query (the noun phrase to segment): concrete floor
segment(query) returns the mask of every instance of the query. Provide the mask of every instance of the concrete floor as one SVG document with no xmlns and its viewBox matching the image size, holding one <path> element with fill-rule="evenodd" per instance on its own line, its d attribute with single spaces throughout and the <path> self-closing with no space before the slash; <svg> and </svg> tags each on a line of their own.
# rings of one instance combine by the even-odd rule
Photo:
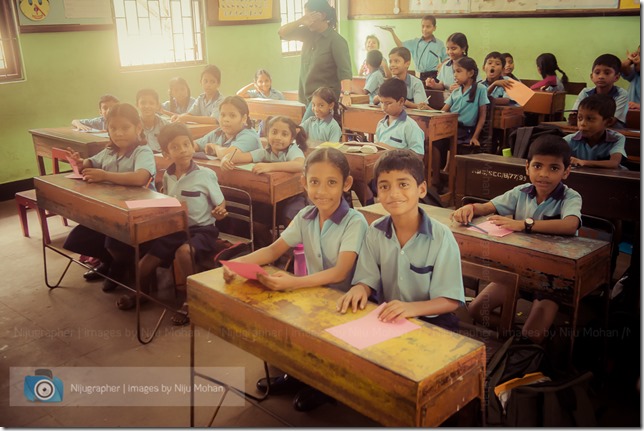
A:
<svg viewBox="0 0 644 431">
<path fill-rule="evenodd" d="M 42 265 L 41 236 L 35 213 L 30 212 L 29 217 L 32 238 L 24 238 L 20 229 L 14 201 L 0 202 L 0 262 L 0 279 L 4 281 L 0 290 L 0 427 L 189 427 L 189 407 L 131 407 L 59 406 L 39 402 L 32 407 L 10 407 L 10 367 L 95 367 L 98 374 L 105 367 L 189 367 L 189 327 L 173 327 L 166 316 L 155 340 L 147 345 L 141 345 L 134 334 L 135 313 L 118 310 L 114 303 L 123 290 L 107 293 L 101 292 L 101 282 L 88 283 L 82 278 L 83 268 L 73 264 L 59 289 L 50 290 L 44 285 Z M 379 426 L 375 422 L 339 403 L 325 405 L 312 412 L 300 414 L 291 407 L 292 395 L 272 396 L 260 404 L 290 425 L 324 427 Z M 253 393 L 256 380 L 264 374 L 262 361 L 202 330 L 196 330 L 197 366 L 244 366 L 246 390 Z M 277 427 L 285 424 L 245 400 L 240 407 L 223 407 L 214 422 L 214 426 L 237 427 Z M 612 402 L 602 404 L 601 425 L 640 426 L 639 393 L 624 404 L 619 398 L 607 396 Z M 70 228 L 64 227 L 59 216 L 48 219 L 54 243 L 61 244 Z M 195 420 L 198 426 L 208 425 L 213 408 L 199 407 Z M 64 268 L 65 259 L 50 254 L 50 267 L 54 277 Z M 144 310 L 147 327 L 156 316 L 158 307 L 147 305 Z M 22 380 L 12 385 L 22 392 Z M 218 396 L 213 396 L 212 405 L 217 404 Z"/>
</svg>

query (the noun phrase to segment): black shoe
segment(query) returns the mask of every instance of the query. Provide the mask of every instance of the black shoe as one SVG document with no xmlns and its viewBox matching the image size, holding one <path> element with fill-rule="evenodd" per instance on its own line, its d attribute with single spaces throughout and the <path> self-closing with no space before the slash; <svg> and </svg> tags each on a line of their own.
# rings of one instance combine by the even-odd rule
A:
<svg viewBox="0 0 644 431">
<path fill-rule="evenodd" d="M 115 290 L 118 285 L 114 282 L 108 279 L 105 279 L 102 287 L 103 292 L 109 292 Z"/>
<path fill-rule="evenodd" d="M 307 412 L 313 410 L 322 405 L 328 402 L 336 402 L 333 398 L 311 387 L 307 387 L 299 391 L 296 395 L 293 401 L 293 406 L 295 410 L 302 412 Z"/>
<path fill-rule="evenodd" d="M 270 394 L 279 394 L 291 391 L 295 392 L 294 391 L 301 388 L 303 384 L 298 380 L 291 376 L 287 374 L 283 374 L 283 375 L 270 378 Z M 258 390 L 265 394 L 268 389 L 267 382 L 267 378 L 262 378 L 257 381 L 256 386 Z"/>
<path fill-rule="evenodd" d="M 97 267 L 84 273 L 83 276 L 87 281 L 93 281 L 98 280 L 102 278 L 101 274 L 107 274 L 109 271 L 109 264 L 101 262 Z"/>
</svg>

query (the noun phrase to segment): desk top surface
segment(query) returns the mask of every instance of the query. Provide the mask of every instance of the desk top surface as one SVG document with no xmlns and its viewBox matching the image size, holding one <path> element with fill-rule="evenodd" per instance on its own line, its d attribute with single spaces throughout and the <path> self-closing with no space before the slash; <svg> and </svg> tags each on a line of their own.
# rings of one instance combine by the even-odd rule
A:
<svg viewBox="0 0 644 431">
<path fill-rule="evenodd" d="M 462 235 L 476 239 L 484 240 L 495 244 L 532 250 L 536 253 L 540 253 L 552 255 L 567 259 L 578 260 L 607 246 L 608 242 L 586 238 L 578 237 L 560 236 L 540 234 L 528 234 L 516 232 L 501 238 L 489 236 L 476 230 L 470 230 L 465 226 L 449 219 L 453 210 L 424 204 L 419 204 L 427 213 L 430 217 L 448 226 L 454 235 Z M 357 209 L 364 214 L 377 215 L 381 216 L 389 213 L 378 203 Z M 472 223 L 477 224 L 484 222 L 486 217 L 477 217 Z"/>
<path fill-rule="evenodd" d="M 324 330 L 364 316 L 377 307 L 372 303 L 368 303 L 365 309 L 355 313 L 340 314 L 336 310 L 336 301 L 343 293 L 330 288 L 320 287 L 301 289 L 290 292 L 274 292 L 265 288 L 258 283 L 237 277 L 229 285 L 223 281 L 223 268 L 213 270 L 190 276 L 188 280 L 188 290 L 211 290 L 236 302 L 252 307 L 256 312 L 280 322 L 294 331 L 302 331 L 308 334 L 367 360 L 413 381 L 420 382 L 457 360 L 482 348 L 483 343 L 412 318 L 421 328 L 400 336 L 360 350 L 331 335 Z"/>
<path fill-rule="evenodd" d="M 70 126 L 66 126 L 64 127 L 46 128 L 30 129 L 29 131 L 32 135 L 37 136 L 65 141 L 70 141 L 87 144 L 98 143 L 106 144 L 110 141 L 108 137 L 98 136 L 94 133 L 107 133 L 105 131 L 92 133 L 88 132 L 81 132 Z M 193 137 L 200 137 L 212 130 L 216 128 L 214 124 L 208 124 L 190 123 L 186 125 L 193 135 Z"/>
<path fill-rule="evenodd" d="M 440 116 L 445 117 L 454 116 L 458 116 L 458 114 L 449 112 L 444 112 L 436 110 L 425 110 L 413 109 L 405 108 L 408 115 L 420 117 L 433 117 Z M 353 104 L 349 107 L 347 107 L 345 111 L 367 111 L 376 112 L 383 116 L 385 115 L 380 106 L 371 105 L 369 104 Z"/>
<path fill-rule="evenodd" d="M 274 99 L 254 98 L 249 98 L 245 100 L 250 104 L 254 103 L 272 105 L 280 105 L 297 107 L 303 109 L 307 107 L 300 102 L 295 100 L 278 100 Z"/>
<path fill-rule="evenodd" d="M 555 126 L 560 128 L 563 132 L 568 133 L 576 133 L 578 130 L 577 126 L 572 126 L 566 121 L 559 121 L 555 122 L 544 122 L 540 124 Z M 611 129 L 627 137 L 632 138 L 640 138 L 641 134 L 641 130 L 629 129 Z"/>
</svg>

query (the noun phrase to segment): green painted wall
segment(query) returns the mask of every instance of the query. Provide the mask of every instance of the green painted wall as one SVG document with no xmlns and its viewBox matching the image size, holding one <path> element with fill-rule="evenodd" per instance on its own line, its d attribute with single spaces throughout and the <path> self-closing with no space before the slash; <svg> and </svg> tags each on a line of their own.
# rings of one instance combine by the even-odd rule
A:
<svg viewBox="0 0 644 431">
<path fill-rule="evenodd" d="M 187 79 L 194 94 L 200 94 L 199 77 L 202 66 L 141 72 L 124 72 L 119 69 L 115 34 L 111 31 L 23 34 L 20 38 L 27 80 L 23 82 L 0 84 L 0 184 L 32 177 L 38 173 L 29 128 L 66 126 L 73 118 L 85 118 L 97 115 L 97 101 L 102 93 L 112 93 L 133 104 L 136 91 L 144 87 L 153 87 L 165 101 L 168 79 L 179 74 Z M 461 31 L 467 34 L 471 47 L 471 54 L 479 63 L 489 50 L 511 51 L 516 58 L 518 77 L 538 78 L 534 61 L 540 52 L 551 51 L 558 57 L 560 65 L 573 81 L 586 80 L 594 57 L 605 52 L 612 52 L 621 57 L 627 49 L 634 49 L 638 44 L 640 29 L 639 17 L 609 17 L 601 18 L 478 19 L 440 19 L 436 36 L 444 40 L 451 32 Z M 262 67 L 271 71 L 276 89 L 297 89 L 300 57 L 282 57 L 277 32 L 279 24 L 237 26 L 207 27 L 207 60 L 222 69 L 222 93 L 228 95 L 250 81 L 256 69 Z M 356 20 L 341 23 L 341 33 L 349 42 L 356 71 L 364 56 L 363 42 L 367 34 L 375 33 L 380 37 L 383 53 L 394 47 L 390 36 L 373 25 L 385 22 Z M 402 40 L 419 35 L 419 21 L 415 19 L 385 21 L 395 26 Z M 543 42 L 546 37 L 553 43 Z M 592 41 L 590 35 L 597 35 Z"/>
</svg>

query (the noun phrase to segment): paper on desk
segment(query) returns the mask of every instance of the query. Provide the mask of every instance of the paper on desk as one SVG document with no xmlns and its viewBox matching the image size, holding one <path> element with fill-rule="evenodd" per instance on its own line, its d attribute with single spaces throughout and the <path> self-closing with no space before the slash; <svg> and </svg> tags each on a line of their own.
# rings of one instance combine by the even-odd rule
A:
<svg viewBox="0 0 644 431">
<path fill-rule="evenodd" d="M 99 133 L 103 132 L 103 131 L 96 129 L 90 128 L 89 130 L 75 129 L 73 130 L 75 131 L 83 133 Z"/>
<path fill-rule="evenodd" d="M 80 168 L 77 163 L 76 160 L 71 157 L 71 156 L 67 155 L 66 158 L 68 162 L 72 168 L 73 172 L 74 173 L 66 176 L 68 178 L 81 179 L 84 177 L 83 176 L 80 171 Z"/>
<path fill-rule="evenodd" d="M 91 132 L 93 135 L 98 137 L 105 138 L 109 138 L 109 133 L 107 132 L 102 132 L 96 131 L 98 132 Z"/>
<path fill-rule="evenodd" d="M 494 224 L 490 221 L 486 221 L 486 222 L 476 225 L 480 228 L 487 231 L 487 235 L 495 237 L 503 237 L 513 232 L 511 230 L 498 226 Z M 475 227 L 470 227 L 467 229 L 472 231 L 482 233 Z"/>
<path fill-rule="evenodd" d="M 257 280 L 257 275 L 260 274 L 266 275 L 267 273 L 262 267 L 256 264 L 252 263 L 244 263 L 240 262 L 230 261 L 221 260 L 220 262 L 229 269 L 244 278 L 251 280 Z"/>
<path fill-rule="evenodd" d="M 345 143 L 337 142 L 330 142 L 326 141 L 328 142 L 324 142 L 318 145 L 318 148 L 332 148 L 337 149 L 341 148 L 344 144 Z"/>
<path fill-rule="evenodd" d="M 249 163 L 245 164 L 235 165 L 235 169 L 238 169 L 247 171 L 252 172 L 252 170 L 255 165 L 255 163 Z"/>
<path fill-rule="evenodd" d="M 66 174 L 65 178 L 76 179 L 84 179 L 83 175 L 81 174 L 72 173 L 67 175 Z"/>
<path fill-rule="evenodd" d="M 326 329 L 326 331 L 337 337 L 360 350 L 379 343 L 402 335 L 419 328 L 420 326 L 405 319 L 399 319 L 394 322 L 386 323 L 378 320 L 378 315 L 387 303 L 384 303 L 365 316 L 347 323 Z"/>
<path fill-rule="evenodd" d="M 514 84 L 510 87 L 505 89 L 506 92 L 510 98 L 518 103 L 519 105 L 524 106 L 532 98 L 535 93 L 534 91 L 524 84 L 518 81 L 512 79 L 508 79 Z"/>
<path fill-rule="evenodd" d="M 173 197 L 167 197 L 169 198 L 152 199 L 130 200 L 125 202 L 129 209 L 150 208 L 175 207 L 180 207 L 181 203 L 177 199 Z"/>
<path fill-rule="evenodd" d="M 202 151 L 198 151 L 200 152 L 195 152 L 193 155 L 193 159 L 214 160 L 218 158 L 217 157 L 210 155 L 209 155 Z"/>
</svg>

